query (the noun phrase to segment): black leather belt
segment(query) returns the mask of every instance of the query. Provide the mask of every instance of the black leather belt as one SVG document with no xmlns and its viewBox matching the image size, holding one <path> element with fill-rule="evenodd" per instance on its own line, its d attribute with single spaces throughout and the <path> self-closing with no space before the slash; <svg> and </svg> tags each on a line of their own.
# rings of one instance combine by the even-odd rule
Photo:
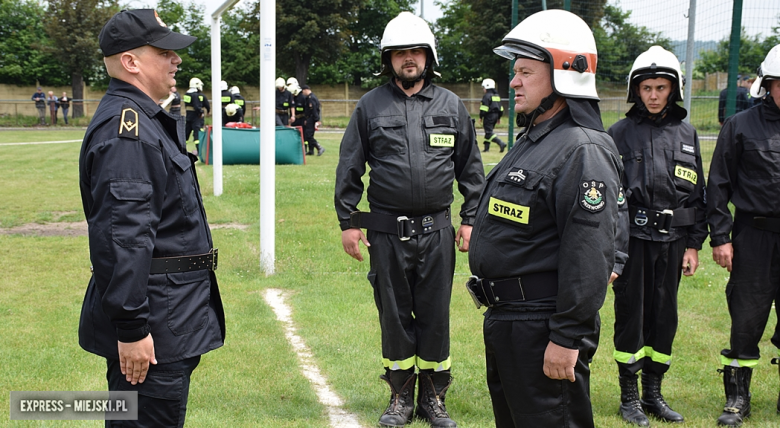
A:
<svg viewBox="0 0 780 428">
<path fill-rule="evenodd" d="M 736 210 L 734 218 L 734 222 L 746 223 L 757 229 L 778 233 L 780 233 L 780 218 L 759 216 L 740 210 Z"/>
<path fill-rule="evenodd" d="M 400 216 L 357 211 L 350 214 L 350 220 L 349 225 L 353 228 L 363 228 L 391 234 L 397 234 L 401 241 L 409 240 L 411 237 L 436 231 L 452 225 L 450 217 L 450 208 L 434 214 L 419 216 Z"/>
<path fill-rule="evenodd" d="M 470 277 L 466 285 L 468 291 L 478 309 L 483 305 L 489 307 L 505 302 L 515 302 L 536 300 L 558 296 L 558 276 L 557 271 L 551 271 L 525 275 L 517 278 L 492 279 L 486 278 Z"/>
<path fill-rule="evenodd" d="M 654 228 L 663 233 L 669 233 L 669 229 L 675 227 L 683 227 L 695 224 L 695 208 L 682 208 L 674 210 L 666 210 L 660 211 L 639 207 L 629 207 L 629 212 L 633 223 L 639 226 L 645 226 Z"/>
<path fill-rule="evenodd" d="M 218 262 L 218 249 L 209 250 L 209 253 L 189 256 L 153 258 L 151 265 L 150 274 L 158 274 L 184 272 L 200 270 L 205 270 L 216 271 Z"/>
</svg>

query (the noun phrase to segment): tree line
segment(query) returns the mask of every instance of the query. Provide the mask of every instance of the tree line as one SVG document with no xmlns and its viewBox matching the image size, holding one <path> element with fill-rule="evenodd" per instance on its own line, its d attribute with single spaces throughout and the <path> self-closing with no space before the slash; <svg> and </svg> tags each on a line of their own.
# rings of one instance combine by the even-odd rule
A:
<svg viewBox="0 0 780 428">
<path fill-rule="evenodd" d="M 385 24 L 403 10 L 412 10 L 416 0 L 276 0 L 277 76 L 294 76 L 303 84 L 336 84 L 345 82 L 369 88 L 382 83 L 374 74 L 380 70 L 379 46 Z M 0 0 L 0 83 L 25 85 L 72 86 L 73 99 L 82 98 L 82 83 L 104 88 L 108 82 L 98 45 L 98 35 L 104 23 L 122 7 L 117 0 L 49 0 L 43 4 L 37 0 Z M 478 81 L 490 77 L 498 82 L 500 93 L 506 93 L 510 64 L 492 52 L 511 28 L 511 0 L 459 0 L 442 5 L 443 16 L 432 25 L 438 44 L 440 81 L 447 83 Z M 634 59 L 653 44 L 672 50 L 672 42 L 662 34 L 628 22 L 632 13 L 602 0 L 571 0 L 571 11 L 582 17 L 592 27 L 599 50 L 598 81 L 603 82 L 624 82 Z M 260 0 L 250 0 L 222 15 L 222 77 L 232 85 L 257 85 L 259 77 L 259 51 Z M 210 24 L 204 21 L 205 9 L 186 0 L 159 0 L 157 8 L 160 18 L 173 30 L 198 37 L 198 41 L 180 52 L 182 63 L 177 78 L 183 87 L 193 76 L 210 82 Z M 780 41 L 778 28 L 773 28 L 769 37 L 743 35 L 739 70 L 753 73 L 768 50 Z M 723 39 L 715 51 L 704 52 L 696 65 L 696 73 L 727 70 L 729 40 Z M 539 0 L 518 0 L 518 22 L 542 8 Z M 547 8 L 563 8 L 563 0 L 547 0 Z"/>
</svg>

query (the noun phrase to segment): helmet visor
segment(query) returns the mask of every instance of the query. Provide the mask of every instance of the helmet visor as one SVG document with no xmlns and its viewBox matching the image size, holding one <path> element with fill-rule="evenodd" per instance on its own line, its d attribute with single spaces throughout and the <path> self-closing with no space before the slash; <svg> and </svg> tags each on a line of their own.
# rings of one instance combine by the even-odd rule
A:
<svg viewBox="0 0 780 428">
<path fill-rule="evenodd" d="M 494 48 L 494 52 L 500 56 L 512 60 L 518 58 L 526 58 L 539 61 L 549 62 L 548 55 L 544 50 L 521 41 L 513 40 L 506 40 L 505 38 L 504 45 Z"/>
</svg>

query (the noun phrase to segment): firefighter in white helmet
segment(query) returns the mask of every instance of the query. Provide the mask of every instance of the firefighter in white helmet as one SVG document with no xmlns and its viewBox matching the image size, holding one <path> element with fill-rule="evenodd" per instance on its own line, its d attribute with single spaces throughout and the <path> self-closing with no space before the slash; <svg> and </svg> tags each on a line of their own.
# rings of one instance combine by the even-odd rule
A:
<svg viewBox="0 0 780 428">
<path fill-rule="evenodd" d="M 233 103 L 239 107 L 236 112 L 237 116 L 231 121 L 238 122 L 244 122 L 244 117 L 246 110 L 246 101 L 244 97 L 240 93 L 240 89 L 236 86 L 230 87 L 230 92 L 233 98 Z"/>
<path fill-rule="evenodd" d="M 496 90 L 496 85 L 494 79 L 483 79 L 482 85 L 484 94 L 481 103 L 479 116 L 482 123 L 485 134 L 484 139 L 484 152 L 488 152 L 491 141 L 499 146 L 502 153 L 507 145 L 493 132 L 495 125 L 499 123 L 503 113 L 503 107 L 499 96 Z"/>
<path fill-rule="evenodd" d="M 223 126 L 229 122 L 233 121 L 231 117 L 227 114 L 226 109 L 226 105 L 233 103 L 233 97 L 232 93 L 228 90 L 228 83 L 223 80 L 220 83 L 221 97 L 222 123 Z"/>
<path fill-rule="evenodd" d="M 275 85 L 277 89 L 275 101 L 276 126 L 287 126 L 290 124 L 293 110 L 293 98 L 291 93 L 286 89 L 284 78 L 280 77 L 275 80 Z"/>
<path fill-rule="evenodd" d="M 298 81 L 294 76 L 287 79 L 287 90 L 293 95 L 293 117 L 292 115 L 291 125 L 303 127 L 304 123 L 305 96 L 304 95 Z"/>
<path fill-rule="evenodd" d="M 597 50 L 591 30 L 581 18 L 564 10 L 548 10 L 531 15 L 510 31 L 495 52 L 506 59 L 516 59 L 512 86 L 518 125 L 525 128 L 516 145 L 491 172 L 478 204 L 468 259 L 473 276 L 466 285 L 478 306 L 487 305 L 483 327 L 488 387 L 497 427 L 594 427 L 589 391 L 589 364 L 599 341 L 599 315 L 615 260 L 615 233 L 619 204 L 621 161 L 611 138 L 604 132 L 599 114 L 596 81 Z"/>
<path fill-rule="evenodd" d="M 688 113 L 676 103 L 683 101 L 683 78 L 679 62 L 675 55 L 660 46 L 653 46 L 636 58 L 627 80 L 628 102 L 633 104 L 626 117 L 608 129 L 622 157 L 625 171 L 622 183 L 628 215 L 619 225 L 622 234 L 630 237 L 628 242 L 621 241 L 619 251 L 629 254 L 627 263 L 613 271 L 618 278 L 614 281 L 615 309 L 614 358 L 618 367 L 621 396 L 620 414 L 625 421 L 640 426 L 649 426 L 648 414 L 669 422 L 683 422 L 683 416 L 671 409 L 661 394 L 662 381 L 672 362 L 672 345 L 678 325 L 677 294 L 681 276 L 693 276 L 698 266 L 698 252 L 707 236 L 705 186 L 700 148 L 697 133 L 691 125 L 682 121 Z M 642 396 L 640 401 L 636 374 L 641 371 Z"/>
<path fill-rule="evenodd" d="M 194 133 L 195 149 L 196 155 L 198 151 L 198 145 L 200 134 L 204 127 L 204 116 L 210 112 L 210 107 L 209 100 L 203 92 L 203 82 L 198 78 L 191 78 L 189 84 L 189 88 L 182 98 L 185 104 L 186 115 L 185 140 L 189 140 L 191 133 Z"/>
<path fill-rule="evenodd" d="M 485 179 L 472 119 L 457 95 L 431 83 L 437 63 L 436 42 L 428 24 L 421 18 L 407 12 L 402 12 L 387 24 L 381 42 L 381 74 L 389 77 L 389 82 L 365 94 L 357 104 L 341 143 L 335 191 L 335 202 L 345 252 L 359 261 L 363 260 L 359 247 L 360 242 L 366 245 L 371 256 L 369 278 L 380 317 L 382 336 L 382 357 L 385 373 L 380 377 L 390 385 L 391 398 L 378 423 L 383 427 L 403 427 L 414 413 L 415 383 L 419 385 L 416 414 L 435 427 L 457 427 L 445 408 L 445 394 L 451 382 L 450 367 L 449 309 L 455 261 L 455 245 L 463 252 L 468 250 L 474 210 Z M 461 224 L 456 233 L 452 226 L 453 180 L 465 199 L 460 208 Z M 371 167 L 367 196 L 370 212 L 357 211 L 364 189 L 362 178 L 367 164 Z"/>
<path fill-rule="evenodd" d="M 780 180 L 780 85 L 780 44 L 771 49 L 758 69 L 758 77 L 751 87 L 752 97 L 763 97 L 761 104 L 738 113 L 726 119 L 720 131 L 713 156 L 708 179 L 707 196 L 707 219 L 710 229 L 713 260 L 731 273 L 725 290 L 731 322 L 730 347 L 721 351 L 726 399 L 724 410 L 718 421 L 719 425 L 738 427 L 751 411 L 750 385 L 753 369 L 759 367 L 760 352 L 758 345 L 764 331 L 780 286 L 777 268 L 780 264 L 780 189 L 777 185 Z M 780 350 L 780 333 L 777 326 L 770 342 Z M 729 209 L 729 201 L 734 205 L 734 217 Z"/>
</svg>

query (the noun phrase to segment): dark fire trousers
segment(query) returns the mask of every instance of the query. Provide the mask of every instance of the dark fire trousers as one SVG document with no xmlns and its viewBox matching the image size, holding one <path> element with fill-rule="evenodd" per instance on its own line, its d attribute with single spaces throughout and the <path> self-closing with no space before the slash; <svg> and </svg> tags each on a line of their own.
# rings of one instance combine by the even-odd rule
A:
<svg viewBox="0 0 780 428">
<path fill-rule="evenodd" d="M 371 267 L 368 277 L 373 289 L 381 327 L 383 363 L 386 368 L 393 370 L 406 370 L 416 366 L 421 370 L 449 370 L 450 363 L 449 311 L 455 262 L 454 230 L 451 226 L 437 231 L 413 237 L 407 241 L 401 241 L 397 235 L 367 230 L 367 237 L 371 245 L 369 249 Z"/>
<path fill-rule="evenodd" d="M 180 361 L 170 363 L 150 365 L 145 382 L 133 385 L 126 381 L 126 376 L 121 374 L 119 360 L 107 359 L 107 379 L 110 391 L 138 391 L 138 420 L 130 420 L 106 421 L 106 428 L 136 427 L 143 428 L 180 428 L 184 426 L 191 375 L 200 362 L 200 355 Z"/>
<path fill-rule="evenodd" d="M 550 341 L 549 319 L 554 309 L 549 312 L 502 313 L 489 309 L 483 325 L 486 359 L 487 383 L 491 398 L 497 428 L 594 428 L 589 387 L 589 363 L 598 348 L 599 327 L 581 341 L 575 372 L 576 381 L 550 379 L 543 373 L 544 353 Z"/>
<path fill-rule="evenodd" d="M 621 376 L 635 374 L 639 371 L 660 375 L 664 374 L 669 368 L 671 363 L 672 345 L 678 325 L 677 297 L 682 271 L 682 261 L 686 247 L 686 237 L 670 242 L 658 242 L 631 237 L 629 241 L 629 257 L 622 274 L 613 282 L 615 318 L 614 333 L 615 358 Z"/>
<path fill-rule="evenodd" d="M 499 119 L 499 115 L 496 111 L 492 113 L 489 113 L 484 116 L 482 121 L 485 134 L 484 139 L 484 143 L 490 143 L 492 142 L 498 144 L 500 140 L 497 135 L 493 133 L 494 128 Z"/>
<path fill-rule="evenodd" d="M 726 296 L 732 324 L 730 342 L 731 349 L 722 349 L 721 358 L 723 365 L 734 365 L 734 359 L 740 367 L 754 367 L 760 358 L 759 343 L 767 323 L 774 300 L 776 312 L 780 320 L 780 308 L 776 305 L 780 299 L 780 234 L 761 230 L 738 221 L 733 224 L 733 268 L 726 289 Z M 771 343 L 780 350 L 780 333 L 776 327 Z"/>
</svg>

